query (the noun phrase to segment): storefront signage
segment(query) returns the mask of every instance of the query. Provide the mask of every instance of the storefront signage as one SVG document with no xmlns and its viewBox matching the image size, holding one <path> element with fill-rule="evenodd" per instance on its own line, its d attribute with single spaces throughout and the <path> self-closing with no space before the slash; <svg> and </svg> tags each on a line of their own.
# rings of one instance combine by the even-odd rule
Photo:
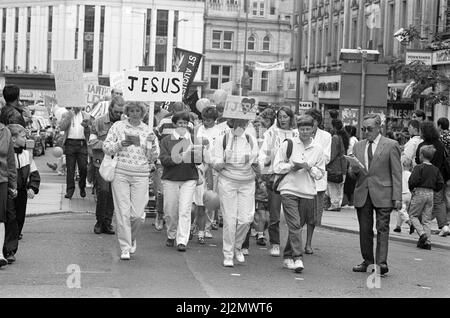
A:
<svg viewBox="0 0 450 318">
<path fill-rule="evenodd" d="M 406 57 L 405 64 L 408 65 L 412 63 L 413 62 L 420 62 L 424 64 L 425 65 L 432 65 L 432 58 L 433 54 L 432 52 L 420 51 L 407 51 L 406 53 Z"/>
<path fill-rule="evenodd" d="M 441 50 L 433 52 L 433 60 L 432 64 L 435 65 L 450 64 L 450 49 L 445 49 L 447 50 Z"/>
<path fill-rule="evenodd" d="M 318 90 L 323 92 L 330 91 L 339 91 L 339 82 L 329 82 L 327 83 L 319 83 Z"/>
</svg>

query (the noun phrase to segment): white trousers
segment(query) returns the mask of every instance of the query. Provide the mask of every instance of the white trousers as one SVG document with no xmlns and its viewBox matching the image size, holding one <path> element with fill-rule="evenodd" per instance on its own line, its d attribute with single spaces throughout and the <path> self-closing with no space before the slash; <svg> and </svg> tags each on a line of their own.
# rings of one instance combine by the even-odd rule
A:
<svg viewBox="0 0 450 318">
<path fill-rule="evenodd" d="M 234 249 L 241 249 L 243 242 L 244 242 L 251 223 L 253 222 L 255 210 L 255 184 L 254 180 L 247 182 L 237 182 L 219 175 L 218 186 L 221 210 L 223 211 L 223 250 L 224 258 L 228 259 L 232 259 L 234 255 Z"/>
<path fill-rule="evenodd" d="M 123 252 L 127 252 L 131 249 L 132 243 L 136 238 L 139 228 L 145 221 L 145 208 L 148 203 L 149 197 L 149 177 L 143 177 L 131 176 L 115 172 L 115 177 L 112 183 L 112 191 L 114 203 L 114 212 L 117 224 L 117 235 L 121 251 Z"/>
<path fill-rule="evenodd" d="M 196 180 L 180 181 L 176 181 L 162 180 L 164 200 L 164 212 L 167 228 L 167 235 L 169 239 L 176 239 L 176 244 L 182 244 L 186 246 L 189 240 L 191 217 L 192 203 L 197 181 Z"/>
</svg>

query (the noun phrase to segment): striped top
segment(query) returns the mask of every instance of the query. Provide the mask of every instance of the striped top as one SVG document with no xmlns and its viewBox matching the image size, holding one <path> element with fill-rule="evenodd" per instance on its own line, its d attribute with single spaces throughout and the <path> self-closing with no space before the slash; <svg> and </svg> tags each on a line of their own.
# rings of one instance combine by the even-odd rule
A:
<svg viewBox="0 0 450 318">
<path fill-rule="evenodd" d="M 106 154 L 117 157 L 117 161 L 116 172 L 128 175 L 143 176 L 149 176 L 150 170 L 150 164 L 156 160 L 160 152 L 157 137 L 151 145 L 148 145 L 146 140 L 150 133 L 146 124 L 141 122 L 141 124 L 137 126 L 131 125 L 127 119 L 123 121 L 119 121 L 113 124 L 103 144 L 103 150 Z M 132 145 L 124 147 L 120 144 L 125 138 L 126 135 L 130 135 L 139 136 L 140 146 Z"/>
</svg>

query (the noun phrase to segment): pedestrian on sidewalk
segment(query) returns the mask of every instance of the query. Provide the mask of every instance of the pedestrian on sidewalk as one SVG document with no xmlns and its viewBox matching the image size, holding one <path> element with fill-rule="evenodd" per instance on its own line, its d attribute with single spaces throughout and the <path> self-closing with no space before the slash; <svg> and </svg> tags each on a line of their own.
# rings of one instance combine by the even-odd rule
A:
<svg viewBox="0 0 450 318">
<path fill-rule="evenodd" d="M 450 178 L 450 176 L 446 170 L 445 166 L 446 162 L 445 146 L 440 139 L 440 135 L 433 121 L 424 121 L 420 126 L 423 142 L 419 144 L 416 153 L 416 163 L 420 165 L 420 148 L 426 145 L 432 145 L 435 147 L 436 151 L 431 162 L 435 166 L 439 169 L 444 180 L 446 183 Z M 438 191 L 434 191 L 433 204 L 433 208 L 432 219 L 436 218 L 437 220 L 439 231 L 439 236 L 444 236 L 450 235 L 449 220 L 447 220 L 446 207 L 444 196 L 444 187 Z"/>
<path fill-rule="evenodd" d="M 287 241 L 283 255 L 284 259 L 283 266 L 300 274 L 304 268 L 303 259 L 302 230 L 304 224 L 316 224 L 317 211 L 316 206 L 316 197 L 317 193 L 316 180 L 320 180 L 325 175 L 325 157 L 323 149 L 314 143 L 312 136 L 314 129 L 314 119 L 310 116 L 301 116 L 297 122 L 299 134 L 299 138 L 284 141 L 276 154 L 274 161 L 274 169 L 275 173 L 283 175 L 282 179 L 277 187 L 281 194 L 281 198 L 285 217 L 289 232 Z M 288 148 L 293 148 L 289 157 Z"/>
<path fill-rule="evenodd" d="M 64 198 L 71 199 L 75 191 L 75 179 L 76 167 L 78 167 L 79 177 L 79 187 L 80 195 L 83 199 L 86 195 L 86 185 L 88 158 L 88 154 L 87 143 L 89 139 L 91 122 L 93 118 L 79 107 L 74 107 L 65 112 L 60 123 L 60 128 L 64 133 L 63 137 L 64 153 L 66 156 L 66 167 L 67 171 L 66 180 L 66 194 Z"/>
<path fill-rule="evenodd" d="M 258 154 L 257 140 L 254 136 L 245 132 L 248 126 L 248 120 L 238 119 L 229 119 L 228 124 L 231 129 L 219 138 L 215 144 L 212 162 L 214 169 L 218 171 L 219 175 L 218 180 L 218 187 L 220 200 L 220 204 L 223 215 L 223 252 L 224 258 L 223 265 L 226 267 L 234 267 L 234 257 L 240 264 L 246 261 L 241 249 L 247 233 L 254 218 L 255 208 L 255 175 L 252 166 L 256 161 Z"/>
<path fill-rule="evenodd" d="M 417 244 L 417 247 L 429 250 L 431 249 L 431 232 L 430 225 L 432 218 L 434 192 L 440 191 L 444 186 L 444 180 L 438 168 L 431 164 L 431 161 L 436 152 L 436 148 L 432 145 L 425 145 L 420 148 L 420 158 L 421 164 L 418 164 L 414 169 L 408 182 L 409 188 L 412 194 L 411 203 L 409 209 L 409 215 L 412 224 L 417 231 L 420 237 Z"/>
<path fill-rule="evenodd" d="M 403 157 L 407 158 L 412 161 L 412 167 L 413 169 L 416 164 L 416 152 L 418 147 L 423 141 L 420 135 L 420 122 L 416 120 L 411 120 L 408 124 L 408 132 L 410 136 L 410 138 L 408 142 L 404 145 L 404 148 L 402 154 L 402 159 Z"/>
<path fill-rule="evenodd" d="M 348 171 L 347 171 L 344 183 L 344 203 L 341 205 L 348 205 L 348 207 L 352 207 L 353 205 L 353 201 L 354 191 L 356 184 L 356 180 L 349 175 Z M 348 157 L 353 155 L 353 151 L 354 145 L 358 142 L 358 138 L 356 137 L 357 131 L 356 127 L 354 126 L 349 125 L 344 127 L 344 128 L 350 137 L 348 151 L 347 149 L 347 153 Z"/>
<path fill-rule="evenodd" d="M 325 194 L 327 189 L 327 174 L 326 170 L 323 177 L 315 181 L 317 193 L 316 200 L 315 222 L 307 222 L 307 237 L 305 249 L 305 254 L 313 254 L 312 243 L 313 234 L 316 226 L 320 226 L 323 214 Z M 310 109 L 305 114 L 313 118 L 314 122 L 313 133 L 313 144 L 322 148 L 324 152 L 324 161 L 326 166 L 330 162 L 331 154 L 332 137 L 330 133 L 322 129 L 321 130 L 323 120 L 321 112 L 316 109 Z"/>
<path fill-rule="evenodd" d="M 328 182 L 326 194 L 330 199 L 331 206 L 327 210 L 329 211 L 340 212 L 343 198 L 344 183 L 347 170 L 347 161 L 344 156 L 347 152 L 349 145 L 349 137 L 347 133 L 343 128 L 343 124 L 341 120 L 337 119 L 332 119 L 332 137 L 330 161 L 327 165 L 327 180 Z"/>
<path fill-rule="evenodd" d="M 400 157 L 400 149 L 398 143 L 381 135 L 381 117 L 376 114 L 369 114 L 364 117 L 362 129 L 365 139 L 357 143 L 354 147 L 354 154 L 356 158 L 365 168 L 351 164 L 350 171 L 357 179 L 354 202 L 357 212 L 359 225 L 360 245 L 363 262 L 353 268 L 353 272 L 366 272 L 370 265 L 375 264 L 379 267 L 382 275 L 388 273 L 388 265 L 387 261 L 389 237 L 390 214 L 393 208 L 401 209 L 402 191 L 402 169 Z M 376 257 L 374 257 L 373 242 L 374 237 L 373 228 L 373 214 L 374 210 L 376 214 L 377 244 L 376 249 Z"/>
<path fill-rule="evenodd" d="M 402 206 L 401 210 L 397 210 L 397 223 L 395 229 L 392 231 L 399 233 L 401 232 L 401 227 L 404 221 L 406 223 L 410 226 L 410 234 L 412 234 L 411 229 L 413 229 L 408 213 L 408 209 L 411 201 L 411 193 L 409 189 L 408 182 L 411 175 L 412 163 L 411 159 L 402 156 L 401 160 L 403 169 L 402 174 Z"/>
<path fill-rule="evenodd" d="M 14 156 L 14 148 L 11 133 L 7 127 L 2 123 L 0 123 L 0 245 L 2 249 L 0 249 L 0 268 L 8 264 L 8 262 L 5 258 L 3 253 L 3 248 L 5 241 L 5 224 L 8 219 L 8 199 L 14 200 L 17 196 L 17 171 Z"/>
<path fill-rule="evenodd" d="M 155 135 L 142 120 L 145 115 L 147 108 L 144 103 L 127 101 L 124 106 L 123 112 L 128 118 L 122 121 L 115 122 L 110 129 L 103 145 L 103 150 L 107 155 L 114 156 L 117 161 L 114 178 L 112 182 L 112 190 L 114 205 L 114 209 L 117 225 L 116 230 L 121 251 L 121 260 L 130 260 L 130 255 L 136 252 L 137 244 L 136 240 L 138 232 L 145 219 L 145 208 L 149 200 L 149 184 L 150 166 L 156 159 L 159 154 L 159 148 L 157 139 Z"/>
<path fill-rule="evenodd" d="M 161 152 L 159 159 L 164 169 L 161 179 L 162 179 L 164 202 L 164 215 L 167 227 L 167 235 L 166 246 L 171 247 L 175 246 L 176 241 L 178 251 L 182 252 L 186 251 L 186 247 L 190 236 L 192 205 L 195 191 L 199 177 L 197 168 L 197 164 L 203 163 L 203 145 L 194 145 L 193 141 L 193 137 L 188 130 L 189 120 L 189 113 L 183 111 L 177 113 L 172 116 L 172 122 L 176 128 L 168 135 L 161 140 Z"/>
<path fill-rule="evenodd" d="M 276 257 L 280 257 L 280 217 L 282 204 L 281 203 L 281 195 L 273 189 L 275 176 L 274 167 L 274 159 L 277 152 L 283 142 L 287 139 L 298 139 L 298 132 L 296 124 L 296 120 L 294 112 L 288 107 L 281 107 L 276 114 L 276 120 L 275 124 L 271 126 L 264 133 L 264 140 L 259 152 L 258 160 L 261 176 L 265 177 L 268 195 L 269 217 L 269 225 L 268 229 L 269 237 L 269 241 L 271 245 L 270 255 Z"/>
<path fill-rule="evenodd" d="M 39 193 L 40 176 L 32 156 L 30 152 L 26 150 L 26 131 L 24 127 L 18 124 L 10 124 L 7 128 L 10 130 L 14 147 L 15 157 L 15 161 L 17 172 L 17 197 L 13 199 L 8 199 L 8 212 L 7 221 L 5 224 L 5 242 L 3 248 L 3 252 L 7 259 L 9 264 L 15 262 L 15 254 L 17 254 L 19 237 L 21 237 L 26 215 L 27 199 L 33 199 L 35 195 Z"/>
<path fill-rule="evenodd" d="M 107 136 L 109 131 L 113 124 L 120 120 L 123 113 L 123 109 L 125 102 L 121 95 L 117 96 L 113 96 L 109 104 L 108 112 L 95 120 L 92 125 L 89 140 L 88 147 L 92 149 L 94 170 L 94 186 L 96 193 L 97 200 L 96 203 L 96 219 L 97 221 L 94 227 L 94 233 L 99 234 L 103 233 L 108 234 L 115 234 L 112 225 L 112 221 L 114 210 L 114 205 L 112 193 L 111 183 L 104 180 L 99 173 L 99 169 L 104 157 L 103 147 L 103 143 Z"/>
</svg>

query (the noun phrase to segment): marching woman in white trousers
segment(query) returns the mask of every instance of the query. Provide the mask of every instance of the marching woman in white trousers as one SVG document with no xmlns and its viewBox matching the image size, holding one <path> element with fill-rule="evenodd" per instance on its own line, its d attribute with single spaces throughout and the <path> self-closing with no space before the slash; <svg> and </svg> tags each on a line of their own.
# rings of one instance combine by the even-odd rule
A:
<svg viewBox="0 0 450 318">
<path fill-rule="evenodd" d="M 141 224 L 145 222 L 145 207 L 148 203 L 149 197 L 149 186 L 150 164 L 156 160 L 159 154 L 159 146 L 155 135 L 148 128 L 146 124 L 142 122 L 146 112 L 145 104 L 138 102 L 126 102 L 124 109 L 124 114 L 128 116 L 128 119 L 114 123 L 110 130 L 103 144 L 103 149 L 106 154 L 117 157 L 117 162 L 114 179 L 112 183 L 112 188 L 114 204 L 114 211 L 117 223 L 117 234 L 121 251 L 121 260 L 130 260 L 130 254 L 136 253 L 136 237 Z"/>
<path fill-rule="evenodd" d="M 253 170 L 252 165 L 256 160 L 258 153 L 258 148 L 256 139 L 252 136 L 244 133 L 248 124 L 248 120 L 237 119 L 233 119 L 228 122 L 232 130 L 219 138 L 215 144 L 212 159 L 211 157 L 213 168 L 219 172 L 218 183 L 218 189 L 221 208 L 223 212 L 223 248 L 224 260 L 223 265 L 227 267 L 234 267 L 233 256 L 240 263 L 245 262 L 245 258 L 241 251 L 242 246 L 251 223 L 253 221 L 255 210 L 255 174 Z"/>
</svg>

